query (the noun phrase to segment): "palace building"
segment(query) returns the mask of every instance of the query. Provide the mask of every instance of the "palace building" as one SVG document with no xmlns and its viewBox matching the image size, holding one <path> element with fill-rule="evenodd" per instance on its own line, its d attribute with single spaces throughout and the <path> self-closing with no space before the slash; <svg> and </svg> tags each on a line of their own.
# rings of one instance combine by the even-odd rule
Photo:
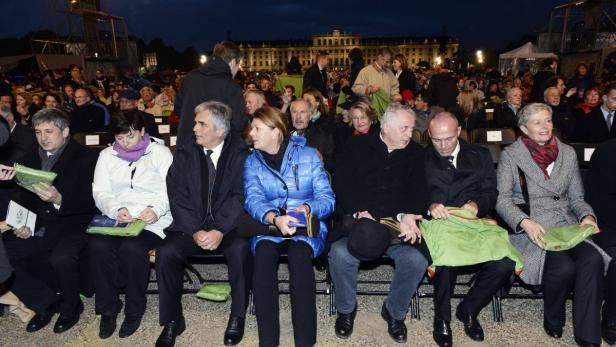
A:
<svg viewBox="0 0 616 347">
<path fill-rule="evenodd" d="M 318 51 L 328 51 L 330 59 L 330 66 L 334 68 L 347 68 L 351 65 L 347 55 L 352 48 L 360 48 L 363 52 L 365 62 L 370 63 L 376 58 L 377 50 L 384 46 L 390 47 L 395 54 L 400 53 L 406 55 L 409 66 L 415 66 L 421 61 L 425 61 L 432 65 L 437 65 L 449 58 L 453 60 L 459 49 L 459 42 L 455 39 L 448 37 L 409 37 L 363 38 L 358 34 L 350 34 L 335 29 L 332 33 L 313 35 L 310 40 L 239 41 L 237 42 L 241 50 L 243 68 L 250 71 L 277 70 L 283 70 L 292 56 L 296 56 L 304 69 L 314 63 Z"/>
</svg>

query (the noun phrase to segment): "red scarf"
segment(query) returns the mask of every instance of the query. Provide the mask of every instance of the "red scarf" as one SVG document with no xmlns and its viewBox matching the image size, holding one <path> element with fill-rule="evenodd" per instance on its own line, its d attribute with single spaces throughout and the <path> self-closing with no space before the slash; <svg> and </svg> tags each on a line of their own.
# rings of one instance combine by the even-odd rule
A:
<svg viewBox="0 0 616 347">
<path fill-rule="evenodd" d="M 528 149 L 533 159 L 541 169 L 543 171 L 545 179 L 549 179 L 549 175 L 547 171 L 547 167 L 556 160 L 559 151 L 556 140 L 554 136 L 544 145 L 540 145 L 531 139 L 527 135 L 523 135 L 522 140 Z"/>
<path fill-rule="evenodd" d="M 599 103 L 601 102 L 593 103 L 581 102 L 576 105 L 575 108 L 582 109 L 584 113 L 584 114 L 588 114 L 601 104 Z"/>
<path fill-rule="evenodd" d="M 354 129 L 353 134 L 353 135 L 357 136 L 360 135 L 364 135 L 368 134 L 369 130 L 370 132 L 370 127 L 367 127 L 369 128 L 364 131 L 360 132 L 356 129 Z"/>
</svg>

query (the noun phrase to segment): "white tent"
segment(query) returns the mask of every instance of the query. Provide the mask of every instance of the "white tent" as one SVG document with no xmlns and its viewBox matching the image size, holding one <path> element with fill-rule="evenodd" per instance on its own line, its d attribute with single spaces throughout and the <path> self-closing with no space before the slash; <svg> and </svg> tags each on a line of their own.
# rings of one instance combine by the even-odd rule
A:
<svg viewBox="0 0 616 347">
<path fill-rule="evenodd" d="M 508 52 L 499 55 L 499 69 L 502 74 L 505 74 L 510 71 L 515 75 L 521 69 L 525 66 L 529 65 L 533 73 L 536 72 L 541 60 L 545 58 L 558 57 L 554 53 L 541 51 L 538 47 L 529 42 L 528 42 L 522 46 Z"/>
</svg>

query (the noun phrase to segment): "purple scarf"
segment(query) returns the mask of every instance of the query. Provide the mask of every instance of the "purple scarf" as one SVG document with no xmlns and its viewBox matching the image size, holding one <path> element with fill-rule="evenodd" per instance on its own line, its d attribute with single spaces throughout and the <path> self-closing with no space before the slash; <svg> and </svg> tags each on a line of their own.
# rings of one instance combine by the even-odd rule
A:
<svg viewBox="0 0 616 347">
<path fill-rule="evenodd" d="M 145 133 L 140 142 L 136 144 L 132 149 L 126 150 L 120 146 L 117 142 L 114 142 L 113 149 L 117 152 L 117 156 L 120 158 L 130 162 L 135 162 L 139 160 L 144 154 L 150 142 L 149 134 Z"/>
</svg>

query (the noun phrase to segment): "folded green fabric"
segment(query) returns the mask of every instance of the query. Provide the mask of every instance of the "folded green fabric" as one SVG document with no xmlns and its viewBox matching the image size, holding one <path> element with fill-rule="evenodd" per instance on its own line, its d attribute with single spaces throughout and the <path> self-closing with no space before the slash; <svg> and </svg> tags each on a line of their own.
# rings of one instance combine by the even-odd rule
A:
<svg viewBox="0 0 616 347">
<path fill-rule="evenodd" d="M 51 185 L 57 176 L 57 174 L 53 172 L 41 170 L 33 169 L 19 164 L 15 164 L 15 173 L 16 183 L 20 186 L 30 191 L 34 192 L 34 189 L 32 188 L 32 184 L 41 183 L 47 183 Z"/>
<path fill-rule="evenodd" d="M 97 227 L 91 226 L 87 228 L 86 232 L 90 234 L 99 234 L 113 236 L 117 236 L 134 237 L 139 235 L 145 227 L 146 223 L 141 220 L 137 219 L 127 224 L 125 227 Z"/>
<path fill-rule="evenodd" d="M 515 272 L 520 273 L 523 267 L 523 262 L 521 254 L 510 242 L 507 231 L 497 225 L 496 221 L 489 219 L 478 218 L 471 212 L 464 209 L 448 207 L 450 218 L 444 219 L 421 220 L 421 225 L 423 238 L 427 245 L 433 261 L 431 267 L 446 266 L 464 266 L 508 258 L 515 262 Z"/>
<path fill-rule="evenodd" d="M 587 238 L 595 233 L 595 228 L 591 225 L 580 226 L 576 224 L 577 225 L 571 225 L 560 227 L 548 228 L 545 235 L 543 236 L 545 243 L 545 249 L 552 251 L 561 251 L 570 249 L 582 242 Z"/>
<path fill-rule="evenodd" d="M 389 96 L 387 96 L 383 90 L 380 89 L 372 95 L 372 102 L 371 106 L 375 111 L 378 117 L 380 122 L 384 114 L 391 101 Z"/>
<path fill-rule="evenodd" d="M 222 302 L 227 300 L 231 292 L 231 288 L 229 284 L 225 283 L 218 283 L 214 284 L 208 284 L 202 287 L 196 294 L 197 297 L 208 300 Z"/>
</svg>

